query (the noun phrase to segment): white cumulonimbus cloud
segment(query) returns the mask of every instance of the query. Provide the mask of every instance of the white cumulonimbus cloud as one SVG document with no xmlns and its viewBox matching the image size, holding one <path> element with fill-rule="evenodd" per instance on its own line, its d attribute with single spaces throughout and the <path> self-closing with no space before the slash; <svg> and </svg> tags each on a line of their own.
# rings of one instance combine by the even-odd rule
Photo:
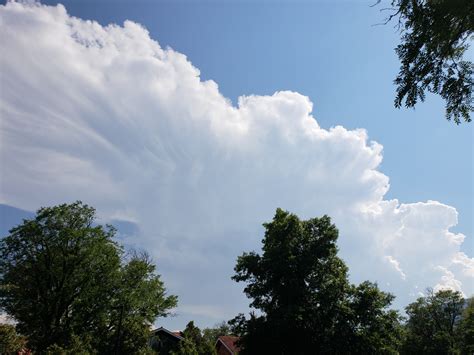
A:
<svg viewBox="0 0 474 355">
<path fill-rule="evenodd" d="M 433 201 L 405 204 L 395 200 L 383 200 L 389 186 L 389 178 L 377 170 L 382 160 L 382 145 L 369 141 L 365 130 L 348 130 L 340 126 L 327 129 L 320 127 L 312 114 L 312 102 L 297 92 L 283 91 L 270 96 L 248 96 L 239 98 L 237 107 L 221 95 L 214 81 L 200 81 L 199 72 L 183 54 L 162 47 L 138 24 L 126 20 L 123 26 L 113 25 L 105 26 L 69 16 L 63 6 L 50 7 L 37 4 L 9 2 L 0 8 L 1 78 L 1 203 L 30 210 L 79 199 L 95 206 L 102 218 L 132 221 L 140 227 L 140 232 L 126 241 L 147 250 L 156 258 L 168 288 L 180 296 L 183 320 L 199 316 L 205 322 L 232 317 L 247 304 L 240 287 L 230 280 L 236 257 L 244 251 L 259 248 L 262 235 L 261 223 L 271 219 L 276 207 L 282 207 L 305 218 L 329 214 L 340 230 L 339 243 L 342 257 L 349 263 L 352 281 L 371 279 L 397 295 L 399 306 L 411 301 L 426 287 L 450 288 L 473 294 L 474 260 L 459 250 L 465 236 L 448 231 L 458 223 L 455 208 Z"/>
</svg>

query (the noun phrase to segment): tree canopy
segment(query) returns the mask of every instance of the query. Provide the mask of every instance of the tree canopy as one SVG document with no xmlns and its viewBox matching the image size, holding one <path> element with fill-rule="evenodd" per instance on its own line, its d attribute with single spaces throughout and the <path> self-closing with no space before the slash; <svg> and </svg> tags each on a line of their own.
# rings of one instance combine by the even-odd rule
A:
<svg viewBox="0 0 474 355">
<path fill-rule="evenodd" d="M 10 234 L 0 241 L 0 308 L 17 321 L 17 330 L 28 338 L 28 347 L 41 353 L 49 349 L 67 349 L 79 343 L 81 348 L 90 353 L 104 353 L 115 352 L 134 353 L 147 344 L 149 327 L 158 316 L 166 316 L 170 308 L 176 305 L 176 296 L 167 296 L 163 283 L 155 272 L 155 267 L 146 255 L 134 254 L 127 256 L 120 245 L 114 240 L 115 230 L 112 226 L 94 225 L 95 209 L 79 202 L 39 209 L 34 219 L 24 220 L 22 224 L 10 230 Z"/>
<path fill-rule="evenodd" d="M 344 262 L 337 256 L 337 245 L 338 231 L 328 216 L 302 221 L 295 215 L 278 208 L 272 222 L 264 224 L 266 230 L 261 255 L 255 252 L 245 253 L 238 258 L 233 279 L 239 282 L 246 282 L 245 293 L 252 301 L 250 305 L 259 311 L 258 315 L 253 312 L 248 320 L 240 316 L 233 322 L 241 325 L 235 329 L 243 329 L 241 344 L 243 354 L 266 353 L 285 354 L 333 353 L 364 353 L 395 352 L 398 346 L 400 332 L 398 312 L 388 309 L 394 297 L 379 290 L 376 284 L 367 281 L 358 286 L 348 283 L 348 269 Z"/>
<path fill-rule="evenodd" d="M 10 324 L 0 324 L 0 354 L 21 354 L 22 350 L 24 350 L 26 346 L 26 338 L 18 334 L 14 326 Z"/>
<path fill-rule="evenodd" d="M 395 102 L 395 107 L 413 107 L 420 101 L 425 101 L 426 92 L 438 94 L 446 101 L 446 118 L 458 124 L 463 120 L 467 122 L 471 121 L 470 115 L 474 106 L 472 97 L 474 64 L 465 57 L 474 29 L 474 2 L 470 0 L 392 0 L 393 12 L 388 18 L 387 23 L 394 18 L 398 18 L 398 26 L 401 30 L 401 42 L 395 49 L 401 63 L 400 70 L 395 80 L 397 91 Z"/>
<path fill-rule="evenodd" d="M 471 354 L 474 347 L 473 336 L 474 330 L 473 305 L 472 298 L 469 303 L 465 301 L 460 293 L 449 290 L 441 290 L 436 293 L 429 289 L 427 296 L 421 297 L 406 307 L 406 311 L 408 318 L 406 325 L 406 338 L 404 342 L 403 349 L 403 354 Z"/>
<path fill-rule="evenodd" d="M 203 329 L 202 334 L 204 339 L 210 343 L 214 345 L 217 341 L 220 335 L 221 336 L 232 335 L 236 335 L 233 331 L 233 330 L 232 326 L 227 322 L 223 321 L 211 328 L 207 328 Z"/>
<path fill-rule="evenodd" d="M 459 322 L 457 331 L 460 348 L 462 354 L 474 354 L 474 297 L 470 297 L 472 298 L 466 300 L 466 306 L 462 314 L 460 322 Z"/>
<path fill-rule="evenodd" d="M 182 333 L 183 339 L 180 343 L 177 350 L 170 353 L 173 355 L 212 355 L 217 354 L 213 342 L 209 338 L 204 336 L 200 329 L 196 326 L 195 326 L 193 321 L 190 321 L 187 325 L 185 329 Z"/>
</svg>

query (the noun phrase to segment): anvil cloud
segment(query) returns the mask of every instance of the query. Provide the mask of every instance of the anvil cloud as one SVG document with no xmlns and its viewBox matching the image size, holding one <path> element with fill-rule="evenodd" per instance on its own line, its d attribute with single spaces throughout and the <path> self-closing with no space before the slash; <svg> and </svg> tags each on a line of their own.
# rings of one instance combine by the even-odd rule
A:
<svg viewBox="0 0 474 355">
<path fill-rule="evenodd" d="M 214 81 L 201 81 L 199 72 L 184 55 L 171 49 L 164 49 L 137 23 L 127 21 L 122 25 L 102 25 L 70 16 L 63 6 L 50 7 L 32 3 L 26 4 L 10 2 L 0 8 L 1 81 L 0 104 L 1 126 L 1 203 L 29 210 L 79 199 L 94 206 L 103 220 L 126 220 L 137 224 L 140 232 L 126 238 L 127 243 L 148 250 L 154 257 L 169 289 L 181 297 L 177 312 L 184 320 L 198 318 L 207 323 L 232 317 L 247 304 L 240 287 L 230 280 L 236 257 L 245 250 L 259 249 L 262 236 L 261 223 L 270 220 L 276 208 L 280 206 L 305 218 L 329 214 L 340 230 L 339 243 L 342 257 L 348 262 L 353 282 L 368 279 L 379 282 L 381 288 L 395 293 L 401 306 L 412 300 L 428 286 L 457 289 L 470 296 L 474 290 L 474 260 L 460 251 L 465 235 L 449 232 L 458 222 L 455 208 L 433 201 L 406 204 L 384 198 L 389 188 L 389 178 L 379 171 L 382 158 L 382 145 L 369 140 L 365 129 L 348 130 L 340 126 L 324 129 L 311 114 L 312 104 L 309 98 L 295 92 L 281 91 L 269 96 L 241 96 L 236 107 L 223 96 Z"/>
</svg>

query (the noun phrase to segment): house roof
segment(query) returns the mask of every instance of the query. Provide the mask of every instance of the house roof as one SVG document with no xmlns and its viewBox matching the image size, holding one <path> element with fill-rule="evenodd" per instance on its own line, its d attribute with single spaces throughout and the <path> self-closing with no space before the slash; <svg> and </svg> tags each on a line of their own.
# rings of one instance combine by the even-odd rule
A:
<svg viewBox="0 0 474 355">
<path fill-rule="evenodd" d="M 180 340 L 182 340 L 183 339 L 182 334 L 182 332 L 178 331 L 170 331 L 163 327 L 161 327 L 154 330 L 153 331 L 154 335 L 155 334 L 159 332 L 164 332 Z"/>
<path fill-rule="evenodd" d="M 219 336 L 217 342 L 221 342 L 232 354 L 236 354 L 239 350 L 237 343 L 239 339 L 239 337 L 233 336 Z"/>
</svg>

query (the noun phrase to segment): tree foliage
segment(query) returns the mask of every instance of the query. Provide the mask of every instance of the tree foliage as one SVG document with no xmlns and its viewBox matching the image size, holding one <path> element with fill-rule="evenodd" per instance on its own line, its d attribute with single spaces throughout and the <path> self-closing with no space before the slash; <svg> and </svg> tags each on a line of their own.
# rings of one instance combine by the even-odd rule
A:
<svg viewBox="0 0 474 355">
<path fill-rule="evenodd" d="M 462 317 L 459 323 L 458 332 L 458 340 L 460 345 L 459 347 L 462 354 L 474 354 L 474 297 L 469 298 L 471 299 L 466 300 L 466 306 L 463 312 Z"/>
<path fill-rule="evenodd" d="M 403 347 L 403 354 L 458 354 L 460 353 L 471 354 L 468 350 L 474 346 L 472 342 L 472 335 L 474 331 L 472 315 L 472 304 L 464 312 L 465 301 L 460 293 L 449 290 L 442 290 L 435 293 L 429 289 L 427 297 L 421 297 L 406 307 L 406 311 L 408 318 L 406 325 L 406 338 Z M 460 351 L 463 349 L 468 351 Z"/>
<path fill-rule="evenodd" d="M 26 348 L 26 337 L 22 336 L 17 333 L 14 325 L 8 324 L 0 324 L 0 354 L 8 354 L 6 355 L 15 354 L 19 354 L 22 350 Z"/>
<path fill-rule="evenodd" d="M 245 293 L 252 301 L 250 305 L 259 311 L 259 314 L 252 313 L 248 320 L 241 316 L 233 321 L 244 332 L 241 342 L 243 355 L 264 352 L 279 354 L 340 353 L 386 353 L 395 352 L 398 345 L 400 330 L 398 313 L 387 309 L 393 299 L 392 295 L 380 291 L 375 283 L 365 282 L 358 286 L 352 285 L 348 282 L 347 267 L 337 255 L 338 250 L 336 244 L 338 232 L 328 216 L 302 221 L 295 215 L 278 209 L 272 222 L 264 224 L 266 230 L 261 255 L 254 252 L 246 253 L 239 257 L 235 269 L 234 280 L 246 282 Z"/>
<path fill-rule="evenodd" d="M 393 0 L 392 5 L 395 12 L 388 17 L 387 22 L 398 17 L 398 26 L 401 30 L 401 43 L 395 48 L 401 63 L 400 70 L 396 79 L 397 91 L 395 102 L 395 107 L 414 107 L 419 100 L 424 101 L 427 92 L 438 94 L 446 101 L 446 118 L 459 124 L 463 118 L 466 122 L 471 121 L 470 114 L 474 108 L 472 96 L 474 64 L 464 57 L 474 30 L 474 2 L 470 0 Z"/>
<path fill-rule="evenodd" d="M 28 337 L 29 347 L 39 352 L 70 348 L 79 344 L 84 351 L 91 353 L 105 353 L 119 350 L 125 353 L 134 353 L 147 344 L 149 325 L 159 316 L 165 316 L 170 308 L 176 305 L 176 297 L 166 295 L 163 283 L 155 272 L 155 267 L 146 256 L 136 254 L 126 258 L 122 248 L 114 241 L 115 229 L 94 224 L 95 210 L 79 202 L 40 209 L 33 220 L 24 220 L 22 224 L 10 230 L 10 235 L 0 241 L 0 305 L 3 311 L 14 317 L 19 331 Z"/>
<path fill-rule="evenodd" d="M 190 321 L 187 325 L 185 329 L 182 333 L 184 340 L 180 342 L 179 346 L 177 351 L 172 352 L 172 355 L 211 355 L 216 354 L 216 351 L 214 345 L 208 338 L 204 336 L 199 328 L 195 326 L 193 321 Z"/>
<path fill-rule="evenodd" d="M 204 339 L 208 342 L 214 345 L 217 341 L 219 337 L 219 336 L 234 335 L 231 325 L 230 326 L 228 322 L 222 321 L 223 322 L 217 324 L 212 328 L 207 328 L 203 329 L 202 334 Z"/>
</svg>

